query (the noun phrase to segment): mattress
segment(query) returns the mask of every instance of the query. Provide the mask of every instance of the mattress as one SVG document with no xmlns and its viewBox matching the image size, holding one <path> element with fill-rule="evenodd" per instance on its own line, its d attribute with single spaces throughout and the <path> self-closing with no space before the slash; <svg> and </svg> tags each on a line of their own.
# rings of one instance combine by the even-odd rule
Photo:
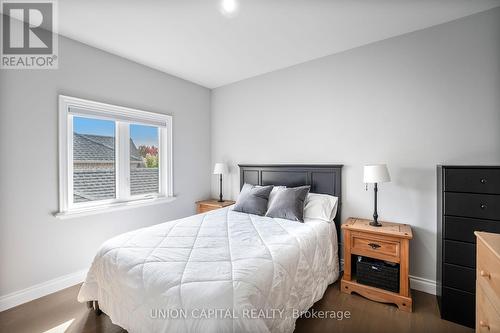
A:
<svg viewBox="0 0 500 333">
<path fill-rule="evenodd" d="M 142 332 L 293 332 L 298 315 L 309 308 L 322 297 L 328 285 L 334 282 L 339 276 L 337 236 L 334 224 L 318 220 L 308 220 L 302 223 L 236 212 L 228 207 L 221 209 L 137 230 L 120 235 L 105 242 L 96 255 L 78 296 L 80 302 L 98 300 L 100 309 L 110 317 L 111 321 L 132 333 Z"/>
</svg>

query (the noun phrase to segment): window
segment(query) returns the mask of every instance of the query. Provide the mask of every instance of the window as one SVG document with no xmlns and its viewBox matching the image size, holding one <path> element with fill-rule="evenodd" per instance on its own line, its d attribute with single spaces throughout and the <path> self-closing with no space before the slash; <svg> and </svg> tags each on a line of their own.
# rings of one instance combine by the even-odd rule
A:
<svg viewBox="0 0 500 333">
<path fill-rule="evenodd" d="M 94 102 L 65 96 L 59 96 L 60 194 L 60 215 L 142 202 L 148 199 L 159 199 L 172 197 L 172 120 L 171 116 Z"/>
<path fill-rule="evenodd" d="M 158 127 L 134 124 L 130 124 L 130 143 L 131 147 L 130 162 L 130 189 L 131 195 L 138 195 L 150 193 L 158 193 L 159 189 L 158 151 L 159 143 L 159 132 Z"/>
<path fill-rule="evenodd" d="M 116 199 L 116 148 L 115 139 L 116 127 L 114 121 L 73 116 L 73 131 L 72 135 L 73 141 L 72 145 L 73 181 L 73 203 L 105 200 L 106 199 Z"/>
</svg>

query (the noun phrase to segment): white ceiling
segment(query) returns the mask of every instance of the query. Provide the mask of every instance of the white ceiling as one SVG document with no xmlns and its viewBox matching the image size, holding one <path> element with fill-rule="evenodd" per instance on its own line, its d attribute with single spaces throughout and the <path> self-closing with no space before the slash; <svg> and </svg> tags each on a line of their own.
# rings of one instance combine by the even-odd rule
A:
<svg viewBox="0 0 500 333">
<path fill-rule="evenodd" d="M 63 35 L 165 72 L 200 84 L 209 88 L 214 88 L 247 78 L 380 40 L 439 24 L 495 7 L 500 5 L 500 0 L 239 0 L 239 11 L 232 17 L 225 17 L 220 10 L 220 0 L 84 0 L 59 0 L 59 32 Z"/>
</svg>

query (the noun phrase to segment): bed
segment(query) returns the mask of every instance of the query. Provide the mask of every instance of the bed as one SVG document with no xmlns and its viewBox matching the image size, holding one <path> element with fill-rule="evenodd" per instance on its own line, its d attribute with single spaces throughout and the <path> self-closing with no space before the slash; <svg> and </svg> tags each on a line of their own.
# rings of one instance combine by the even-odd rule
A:
<svg viewBox="0 0 500 333">
<path fill-rule="evenodd" d="M 341 208 L 341 165 L 240 165 L 241 186 L 245 183 L 264 185 L 269 184 L 290 186 L 311 185 L 311 192 L 330 194 L 339 198 L 335 223 L 330 223 L 320 220 L 306 220 L 302 223 L 237 212 L 229 207 L 137 230 L 112 238 L 103 244 L 96 256 L 78 296 L 79 302 L 98 301 L 99 308 L 109 316 L 112 322 L 132 332 L 292 332 L 298 316 L 322 297 L 328 285 L 339 277 L 338 244 L 337 239 Z"/>
</svg>

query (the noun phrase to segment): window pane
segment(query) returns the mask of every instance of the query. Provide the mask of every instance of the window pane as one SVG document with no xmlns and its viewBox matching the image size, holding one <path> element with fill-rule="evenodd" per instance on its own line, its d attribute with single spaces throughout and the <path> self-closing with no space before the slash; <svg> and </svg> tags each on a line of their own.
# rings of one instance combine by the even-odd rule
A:
<svg viewBox="0 0 500 333">
<path fill-rule="evenodd" d="M 132 124 L 130 127 L 130 181 L 131 195 L 136 195 L 152 193 L 159 193 L 159 187 L 159 128 L 152 126 L 138 125 Z"/>
<path fill-rule="evenodd" d="M 73 116 L 73 194 L 74 202 L 76 203 L 116 198 L 115 155 L 115 122 L 106 120 L 79 117 Z"/>
</svg>

